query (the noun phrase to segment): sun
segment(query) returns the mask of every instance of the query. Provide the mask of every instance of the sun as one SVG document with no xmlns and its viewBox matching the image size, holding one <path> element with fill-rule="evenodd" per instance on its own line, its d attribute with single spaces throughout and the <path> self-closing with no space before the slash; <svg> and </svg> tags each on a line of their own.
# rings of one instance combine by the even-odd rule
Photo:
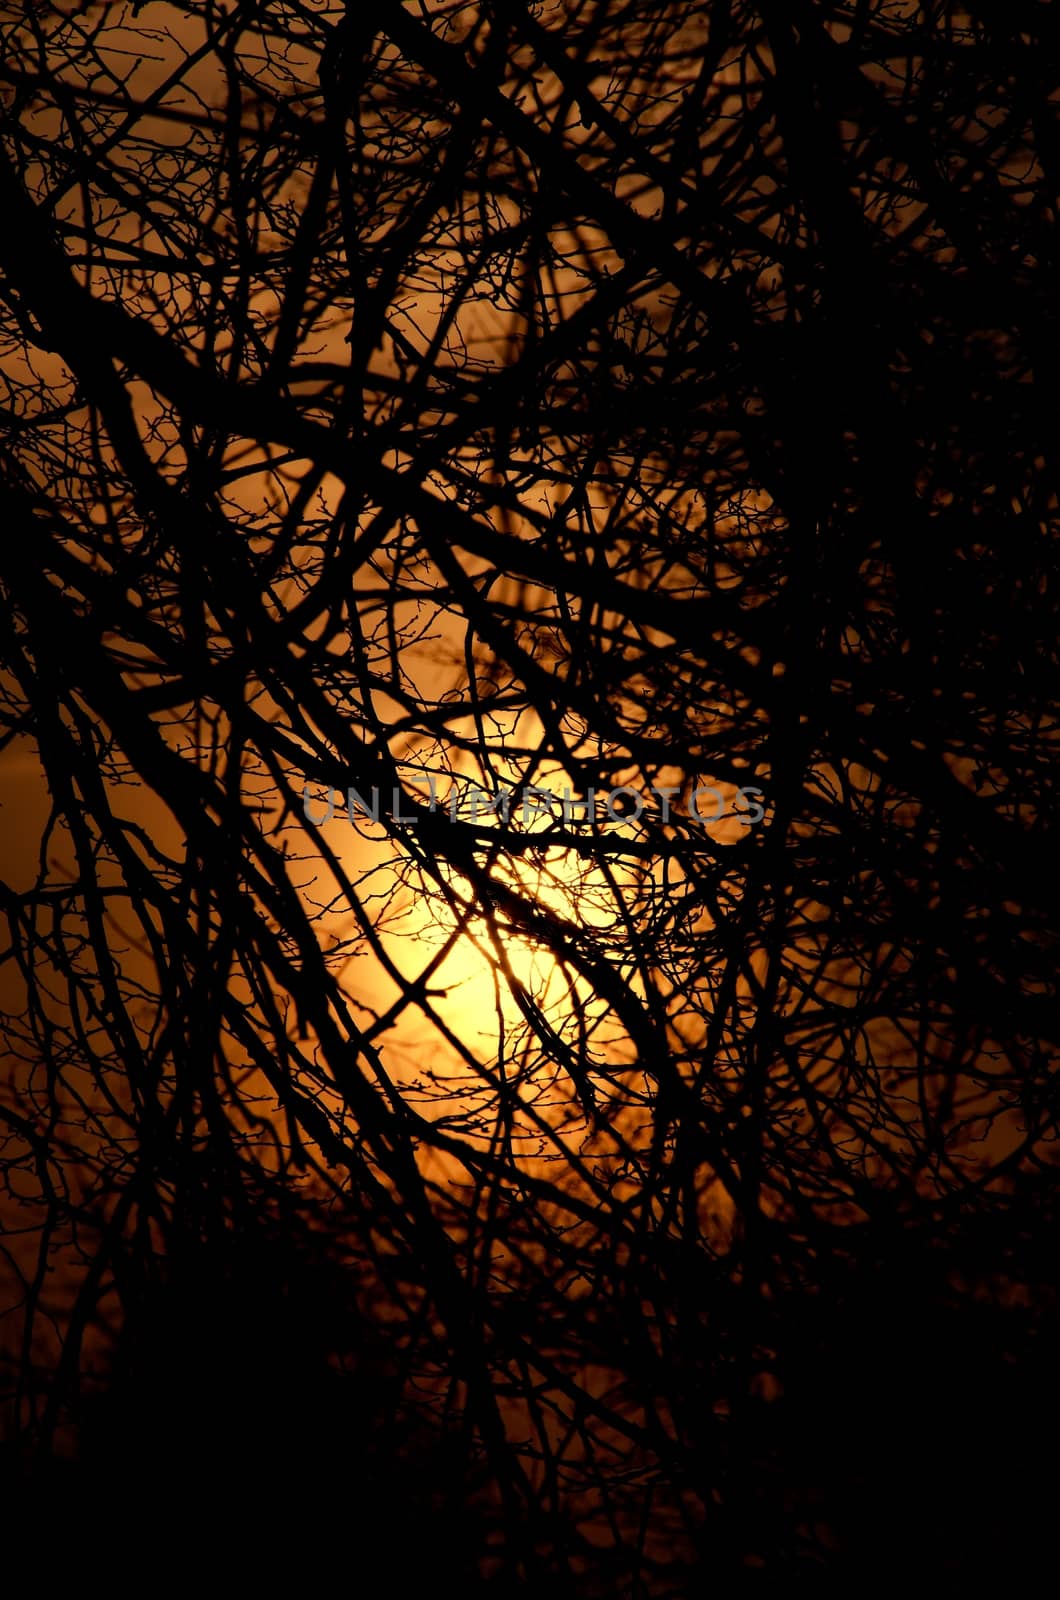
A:
<svg viewBox="0 0 1060 1600">
<path fill-rule="evenodd" d="M 531 811 L 526 823 L 498 824 L 498 846 L 476 852 L 474 877 L 396 833 L 387 820 L 338 815 L 322 830 L 358 900 L 357 910 L 325 890 L 316 874 L 310 892 L 317 909 L 328 906 L 320 932 L 338 960 L 341 984 L 360 1026 L 381 1055 L 389 1075 L 402 1092 L 431 1084 L 439 1100 L 470 1084 L 482 1096 L 511 1063 L 520 1062 L 524 1081 L 562 1081 L 549 1045 L 576 1043 L 585 1057 L 604 1066 L 621 1050 L 622 1030 L 578 960 L 588 935 L 620 937 L 622 863 L 601 864 L 577 849 L 545 843 L 549 816 Z"/>
</svg>

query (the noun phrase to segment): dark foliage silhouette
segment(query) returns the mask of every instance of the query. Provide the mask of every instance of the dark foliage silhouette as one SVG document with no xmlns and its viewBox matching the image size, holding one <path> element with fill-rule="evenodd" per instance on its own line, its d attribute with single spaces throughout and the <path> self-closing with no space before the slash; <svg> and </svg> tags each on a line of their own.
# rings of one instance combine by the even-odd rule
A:
<svg viewBox="0 0 1060 1600">
<path fill-rule="evenodd" d="M 11 1498 L 103 1517 L 108 1494 L 206 1516 L 242 1550 L 277 1505 L 413 1588 L 443 1569 L 470 1593 L 686 1596 L 746 1569 L 1015 1574 L 1044 1550 L 1051 1490 L 1032 1448 L 1060 1422 L 1050 1351 L 1056 1311 L 1056 573 L 1056 15 L 1045 5 L 564 0 L 35 5 L 5 9 L 0 71 L 4 793 L 22 797 L 3 889 L 3 1400 Z"/>
</svg>

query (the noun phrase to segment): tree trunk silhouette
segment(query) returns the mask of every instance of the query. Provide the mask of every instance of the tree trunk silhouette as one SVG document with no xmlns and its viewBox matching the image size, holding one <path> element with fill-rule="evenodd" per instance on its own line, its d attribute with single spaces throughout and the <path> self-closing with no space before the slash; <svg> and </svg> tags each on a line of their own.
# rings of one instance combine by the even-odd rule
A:
<svg viewBox="0 0 1060 1600">
<path fill-rule="evenodd" d="M 743 1570 L 1022 1572 L 1043 1552 L 1050 1488 L 1027 1452 L 1060 1418 L 1047 1349 L 1055 1327 L 1056 984 L 1056 132 L 1050 94 L 1056 23 L 1038 4 L 474 2 L 25 5 L 0 22 L 0 291 L 3 386 L 0 732 L 5 1056 L 0 1097 L 4 1441 L 12 1501 L 30 1518 L 44 1488 L 90 1526 L 110 1491 L 192 1515 L 196 1481 L 233 1541 L 273 1499 L 299 1528 L 322 1516 L 400 1588 L 449 1571 L 468 1593 L 681 1596 Z"/>
</svg>

